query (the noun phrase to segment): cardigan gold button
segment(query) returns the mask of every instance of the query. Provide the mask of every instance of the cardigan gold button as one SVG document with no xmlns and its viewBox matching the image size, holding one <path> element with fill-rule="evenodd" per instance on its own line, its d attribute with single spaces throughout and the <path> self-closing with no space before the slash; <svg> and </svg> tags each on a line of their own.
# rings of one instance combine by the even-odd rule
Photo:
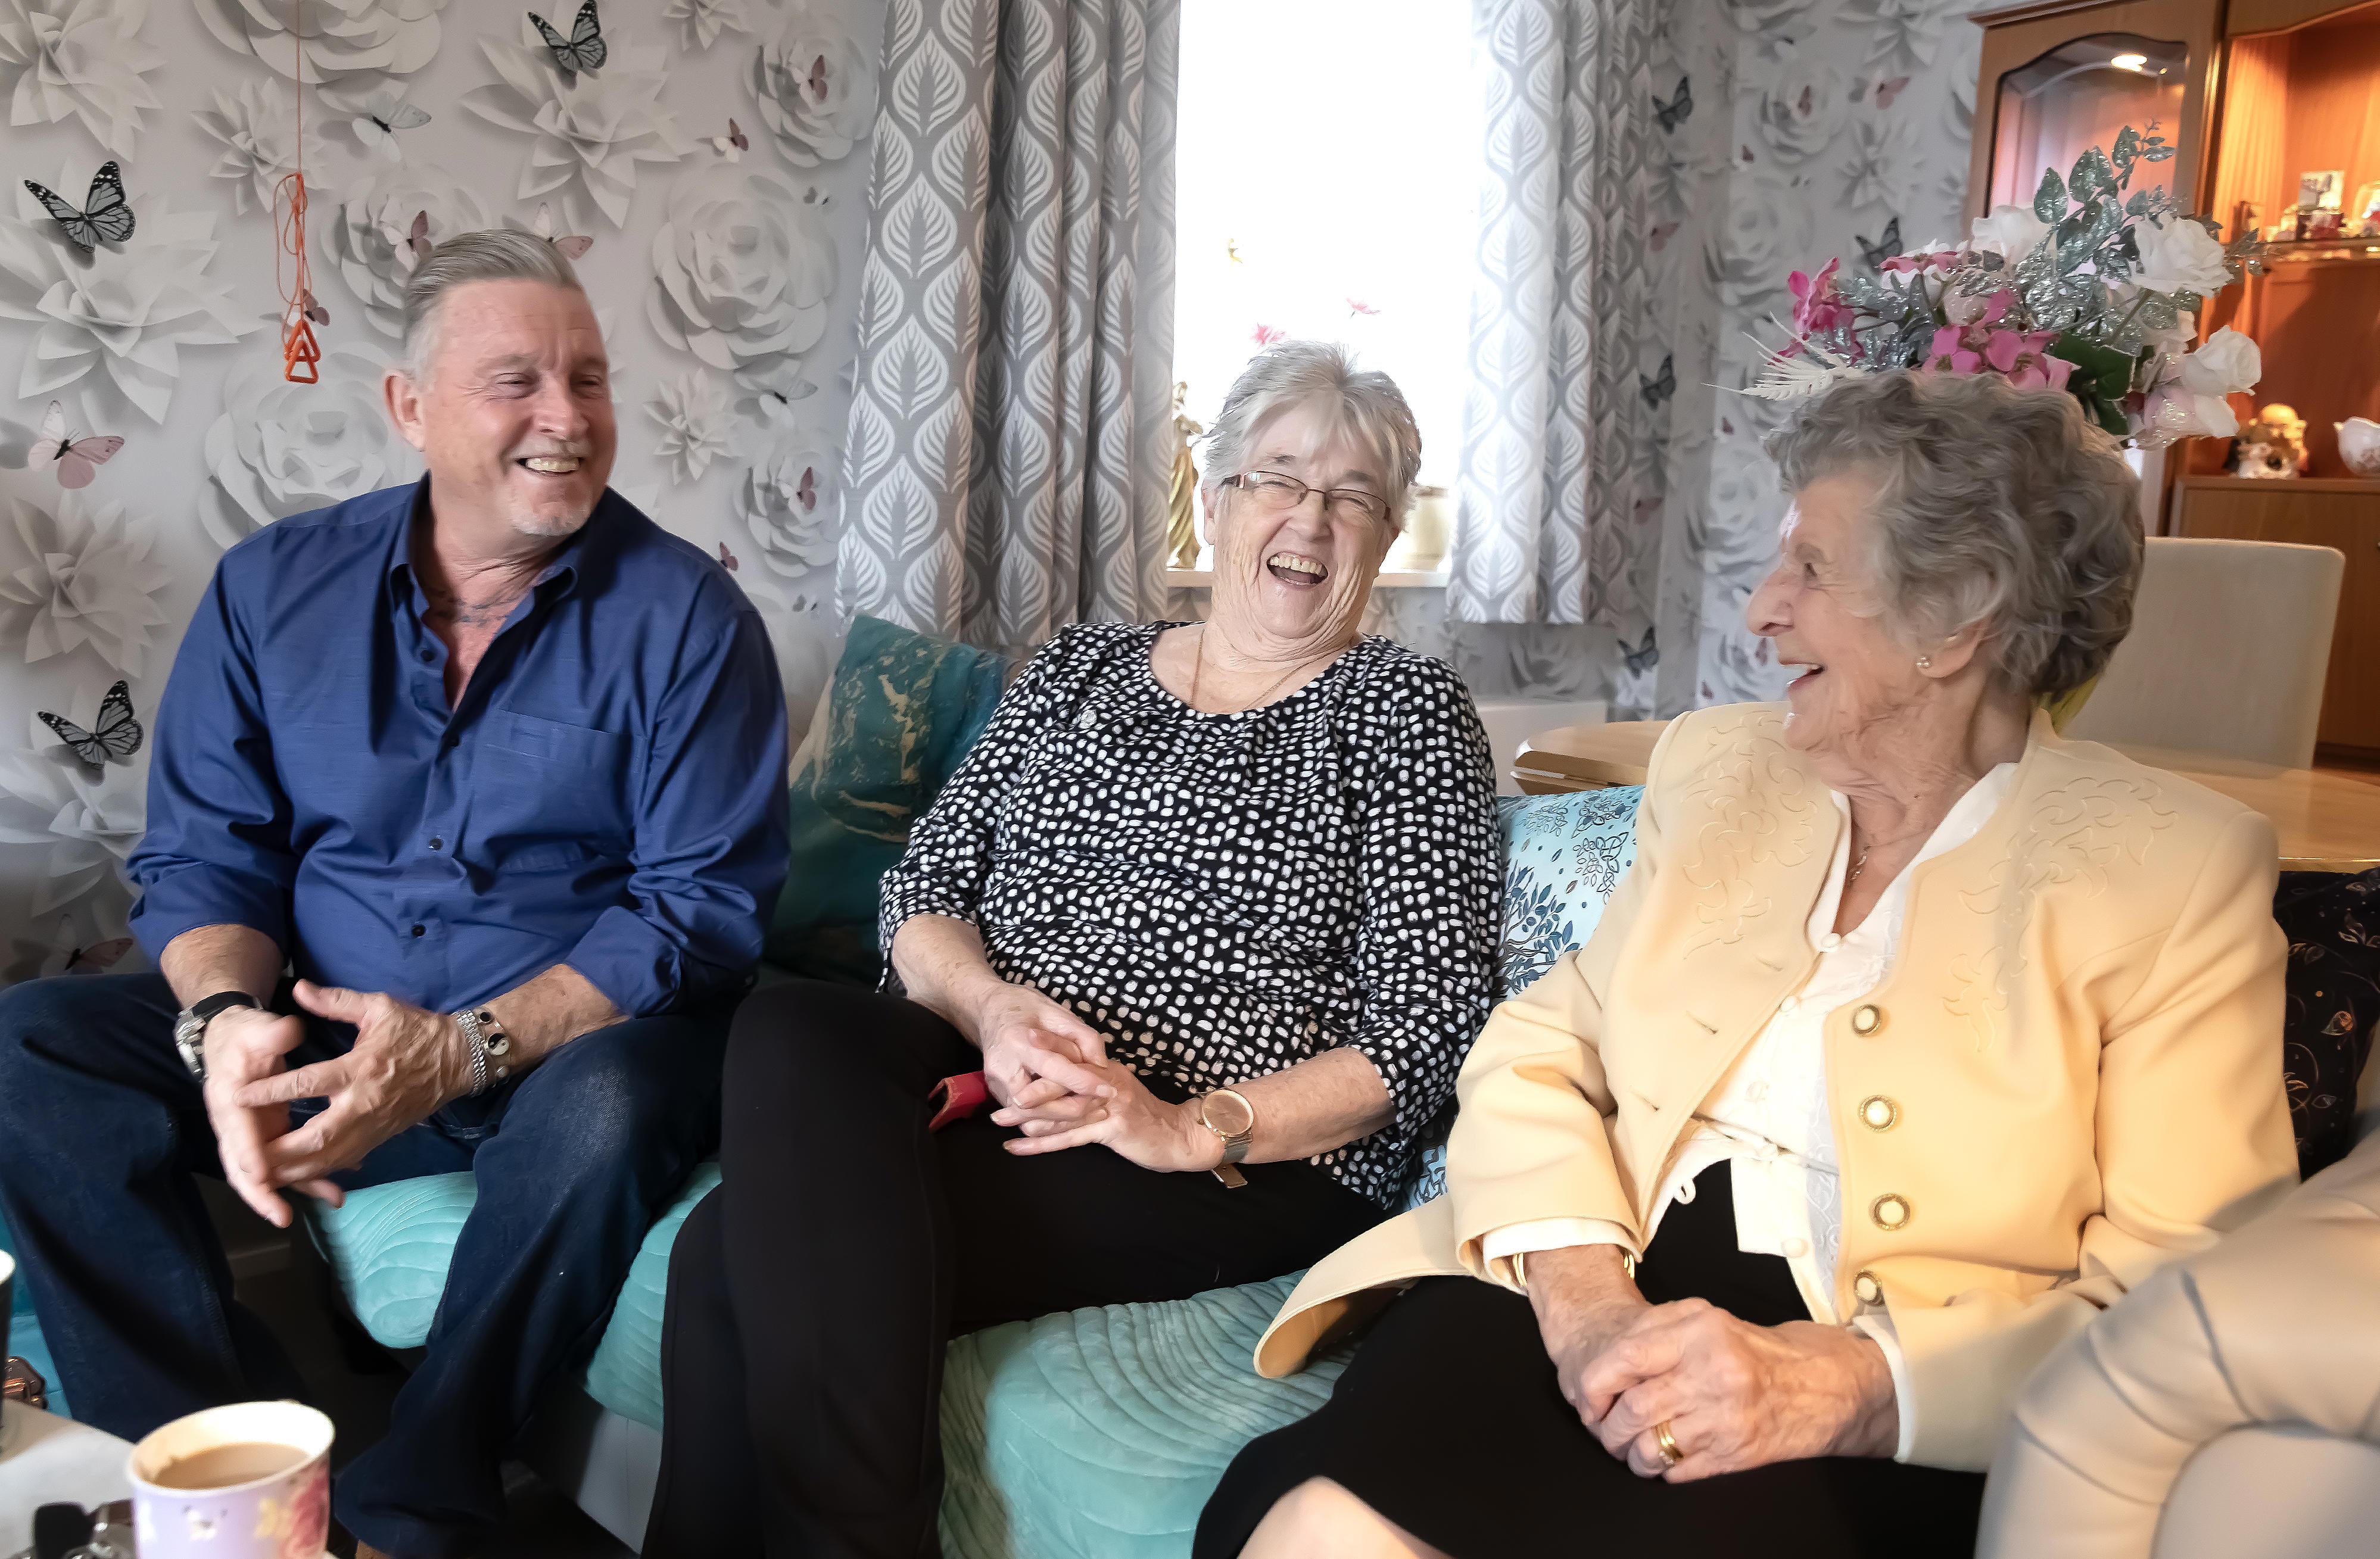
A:
<svg viewBox="0 0 2380 1559">
<path fill-rule="evenodd" d="M 1853 1010 L 1851 1019 L 1851 1025 L 1854 1033 L 1862 1037 L 1870 1037 L 1881 1031 L 1887 1019 L 1882 1009 L 1873 1004 L 1864 1004 Z"/>
<path fill-rule="evenodd" d="M 1852 1290 L 1859 1302 L 1865 1306 L 1878 1306 L 1884 1302 L 1884 1291 L 1879 1282 L 1870 1271 L 1862 1270 L 1855 1275 Z"/>
<path fill-rule="evenodd" d="M 1888 1232 L 1900 1230 L 1909 1224 L 1912 1215 L 1912 1206 L 1906 1198 L 1895 1193 L 1888 1193 L 1873 1200 L 1869 1210 L 1872 1220 L 1877 1227 Z"/>
<path fill-rule="evenodd" d="M 1859 1106 L 1860 1119 L 1870 1129 L 1880 1132 L 1891 1129 L 1897 1122 L 1900 1111 L 1896 1103 L 1888 1097 L 1876 1094 L 1864 1100 Z"/>
</svg>

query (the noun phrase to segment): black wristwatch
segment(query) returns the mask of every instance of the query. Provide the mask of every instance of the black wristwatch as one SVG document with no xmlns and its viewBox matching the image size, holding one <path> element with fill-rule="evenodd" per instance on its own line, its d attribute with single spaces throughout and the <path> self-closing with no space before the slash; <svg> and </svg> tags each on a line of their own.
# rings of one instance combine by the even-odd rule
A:
<svg viewBox="0 0 2380 1559">
<path fill-rule="evenodd" d="M 201 1081 L 205 1078 L 203 1038 L 207 1027 L 212 1018 L 232 1008 L 261 1009 L 261 1004 L 247 994 L 237 990 L 228 990 L 205 997 L 177 1015 L 174 1031 L 174 1042 L 186 1066 L 191 1073 Z"/>
</svg>

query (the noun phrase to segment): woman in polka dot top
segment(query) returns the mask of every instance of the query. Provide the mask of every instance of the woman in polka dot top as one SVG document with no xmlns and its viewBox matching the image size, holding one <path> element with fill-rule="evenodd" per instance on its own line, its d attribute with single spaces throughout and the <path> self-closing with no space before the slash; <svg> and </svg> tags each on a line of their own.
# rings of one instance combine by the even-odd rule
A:
<svg viewBox="0 0 2380 1559">
<path fill-rule="evenodd" d="M 1205 624 L 1087 624 L 1063 631 L 1030 662 L 882 885 L 883 994 L 806 982 L 758 994 L 740 1011 L 727 1064 L 722 1188 L 696 1209 L 676 1246 L 670 1286 L 663 1470 L 645 1553 L 825 1551 L 912 1555 L 929 1546 L 941 1493 L 936 1416 L 943 1340 L 987 1324 L 1091 1304 L 1172 1299 L 1294 1271 L 1379 1220 L 1396 1201 L 1419 1132 L 1439 1111 L 1488 1005 L 1500 862 L 1488 744 L 1465 688 L 1446 665 L 1357 631 L 1362 610 L 1419 469 L 1419 438 L 1402 396 L 1384 374 L 1356 372 L 1336 348 L 1292 342 L 1261 354 L 1229 394 L 1208 453 L 1207 533 L 1216 553 L 1212 614 Z M 932 1130 L 927 1094 L 941 1078 L 980 1070 L 995 1109 Z"/>
</svg>

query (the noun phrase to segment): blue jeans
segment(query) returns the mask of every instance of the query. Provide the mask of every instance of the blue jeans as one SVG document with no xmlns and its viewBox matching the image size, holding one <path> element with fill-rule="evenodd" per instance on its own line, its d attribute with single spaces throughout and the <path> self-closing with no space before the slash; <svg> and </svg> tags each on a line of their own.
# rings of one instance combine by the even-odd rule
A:
<svg viewBox="0 0 2380 1559">
<path fill-rule="evenodd" d="M 350 1190 L 431 1174 L 472 1171 L 480 1197 L 460 1235 L 422 1361 L 395 1398 L 388 1432 L 339 1475 L 336 1514 L 364 1541 L 408 1559 L 448 1559 L 468 1553 L 505 1514 L 498 1461 L 553 1375 L 592 1349 L 645 1233 L 716 1139 L 726 1013 L 639 1019 L 582 1035 L 509 1084 L 452 1105 L 385 1142 L 336 1181 Z M 222 1172 L 199 1087 L 170 1042 L 176 1002 L 160 975 L 53 977 L 0 991 L 0 1204 L 77 1418 L 130 1440 L 184 1413 L 231 1401 L 304 1396 L 302 1383 L 262 1322 L 233 1300 L 231 1275 L 190 1176 Z M 289 1062 L 298 1066 L 344 1052 L 353 1030 L 317 1022 Z"/>
</svg>

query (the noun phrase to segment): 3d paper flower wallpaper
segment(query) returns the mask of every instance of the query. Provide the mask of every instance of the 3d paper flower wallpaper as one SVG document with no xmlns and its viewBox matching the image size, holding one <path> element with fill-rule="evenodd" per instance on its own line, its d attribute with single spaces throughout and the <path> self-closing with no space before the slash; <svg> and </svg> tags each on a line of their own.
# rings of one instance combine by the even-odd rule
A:
<svg viewBox="0 0 2380 1559">
<path fill-rule="evenodd" d="M 613 486 L 707 550 L 742 556 L 738 579 L 794 656 L 832 593 L 834 502 L 856 307 L 883 0 L 605 0 L 603 67 L 564 75 L 520 6 L 414 0 L 0 0 L 0 931 L 11 948 L 0 982 L 75 969 L 144 967 L 120 945 L 128 899 L 119 867 L 141 832 L 147 751 L 85 763 L 41 714 L 88 732 L 121 680 L 135 722 L 152 716 L 186 621 L 223 550 L 277 519 L 419 477 L 420 462 L 387 423 L 380 381 L 401 332 L 402 287 L 426 240 L 492 224 L 539 232 L 570 247 L 608 334 L 621 429 Z M 286 382 L 278 344 L 274 190 L 302 150 L 322 362 L 317 385 Z M 32 179 L 78 213 L 103 206 L 112 161 L 133 230 L 84 249 L 23 183 Z M 71 449 L 115 451 L 84 464 L 28 460 L 54 401 Z M 722 153 L 731 115 L 746 127 L 745 147 Z"/>
</svg>

